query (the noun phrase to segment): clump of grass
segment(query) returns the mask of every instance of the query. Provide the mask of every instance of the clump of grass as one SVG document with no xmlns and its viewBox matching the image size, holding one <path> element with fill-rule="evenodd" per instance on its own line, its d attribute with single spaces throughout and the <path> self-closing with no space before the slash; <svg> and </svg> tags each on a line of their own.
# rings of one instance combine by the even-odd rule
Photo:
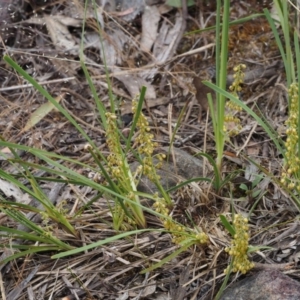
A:
<svg viewBox="0 0 300 300">
<path fill-rule="evenodd" d="M 137 116 L 137 124 L 138 134 L 135 141 L 137 145 L 137 151 L 140 156 L 141 160 L 141 164 L 140 173 L 146 176 L 155 184 L 157 188 L 163 196 L 167 206 L 171 206 L 171 202 L 170 198 L 163 188 L 160 183 L 160 177 L 155 170 L 159 169 L 162 165 L 162 161 L 167 157 L 163 154 L 158 153 L 155 157 L 160 161 L 155 165 L 153 160 L 153 156 L 154 150 L 158 147 L 157 143 L 153 141 L 154 136 L 150 131 L 149 123 L 145 116 L 142 112 L 137 110 L 137 101 L 133 100 L 132 108 L 134 116 Z"/>
<path fill-rule="evenodd" d="M 146 228 L 146 221 L 140 204 L 139 197 L 136 193 L 137 191 L 136 184 L 127 161 L 127 159 L 123 150 L 117 125 L 117 118 L 115 114 L 107 112 L 105 116 L 107 121 L 107 129 L 106 134 L 108 147 L 110 152 L 107 158 L 107 170 L 108 174 L 115 183 L 118 188 L 118 192 L 120 193 L 133 202 L 131 202 L 119 200 L 123 203 L 123 209 L 119 204 L 120 202 L 116 201 L 115 206 L 112 210 L 113 221 L 115 230 L 123 229 L 121 230 L 128 229 L 127 226 L 131 226 L 137 224 L 139 227 Z M 133 213 L 133 217 L 129 217 L 129 215 L 125 213 L 128 206 L 132 210 L 128 213 Z"/>
<path fill-rule="evenodd" d="M 202 232 L 195 232 L 191 230 L 186 230 L 185 226 L 181 225 L 174 221 L 170 213 L 170 209 L 172 208 L 172 202 L 169 194 L 162 186 L 160 182 L 160 178 L 156 171 L 161 167 L 162 160 L 166 157 L 162 154 L 157 154 L 155 157 L 159 160 L 158 164 L 154 164 L 153 155 L 154 150 L 158 145 L 153 140 L 154 136 L 151 134 L 149 124 L 145 116 L 142 112 L 139 112 L 137 120 L 137 124 L 138 134 L 135 141 L 137 145 L 137 151 L 141 157 L 141 168 L 139 168 L 141 173 L 149 178 L 156 186 L 161 195 L 161 197 L 157 192 L 153 196 L 154 203 L 153 207 L 156 212 L 160 214 L 160 218 L 165 229 L 173 235 L 173 242 L 179 244 L 188 239 L 192 239 L 195 244 L 197 243 L 204 244 L 208 242 L 208 238 L 206 234 Z M 137 115 L 137 101 L 133 100 L 133 113 Z"/>
<path fill-rule="evenodd" d="M 284 144 L 284 148 L 281 152 L 283 156 L 283 160 L 282 177 L 280 181 L 287 190 L 292 200 L 297 207 L 300 208 L 300 202 L 299 198 L 300 186 L 299 182 L 300 178 L 299 168 L 300 156 L 300 138 L 300 115 L 299 111 L 300 95 L 300 61 L 299 34 L 297 29 L 292 29 L 297 27 L 290 18 L 292 10 L 296 8 L 287 1 L 274 0 L 274 6 L 276 9 L 277 17 L 283 33 L 283 42 L 281 39 L 277 27 L 268 10 L 264 8 L 264 12 L 269 22 L 276 40 L 278 47 L 280 51 L 284 66 L 288 90 L 288 98 L 289 104 L 288 109 L 288 118 L 286 122 L 287 129 L 286 132 L 287 138 Z M 291 38 L 291 33 L 293 33 L 293 42 Z"/>
<path fill-rule="evenodd" d="M 224 90 L 226 89 L 227 70 L 228 50 L 229 19 L 230 15 L 230 0 L 225 0 L 222 13 L 221 12 L 221 1 L 219 0 L 217 2 L 216 36 L 216 75 L 217 73 L 216 82 L 217 86 Z M 216 164 L 220 175 L 222 171 L 222 163 L 224 147 L 226 138 L 224 132 L 225 101 L 224 95 L 220 93 L 217 93 L 217 100 L 216 107 L 214 107 L 211 96 L 208 97 L 210 110 L 212 119 L 216 145 L 216 153 L 217 151 Z M 222 14 L 223 20 L 221 21 L 220 17 Z M 221 22 L 222 24 L 222 36 L 221 33 Z M 218 190 L 221 187 L 217 187 Z"/>
</svg>

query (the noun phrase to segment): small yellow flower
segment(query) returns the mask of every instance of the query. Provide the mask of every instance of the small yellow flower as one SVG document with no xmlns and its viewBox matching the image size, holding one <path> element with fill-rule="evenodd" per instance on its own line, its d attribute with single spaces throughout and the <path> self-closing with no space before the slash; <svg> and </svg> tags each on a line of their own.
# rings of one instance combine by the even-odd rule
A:
<svg viewBox="0 0 300 300">
<path fill-rule="evenodd" d="M 231 136 L 238 134 L 242 127 L 240 123 L 240 119 L 234 115 L 242 110 L 242 108 L 241 107 L 230 100 L 231 101 L 227 101 L 226 105 L 227 111 L 225 116 L 224 117 L 225 125 L 224 132 L 228 132 L 228 135 Z M 234 80 L 233 84 L 228 88 L 235 97 L 238 97 L 238 92 L 242 91 L 241 84 L 243 83 L 244 79 L 244 75 L 243 70 L 245 69 L 245 65 L 241 64 L 233 68 L 235 73 L 233 76 Z"/>
<path fill-rule="evenodd" d="M 290 99 L 290 107 L 289 116 L 286 121 L 287 131 L 286 129 L 287 138 L 285 143 L 286 153 L 286 160 L 284 168 L 282 172 L 282 176 L 281 183 L 285 185 L 288 189 L 293 190 L 298 190 L 298 187 L 293 179 L 297 179 L 299 176 L 299 161 L 298 154 L 299 156 L 298 142 L 299 138 L 298 133 L 298 116 L 299 112 L 298 97 L 298 87 L 296 83 L 292 83 L 290 87 L 288 92 Z"/>
<path fill-rule="evenodd" d="M 247 219 L 242 217 L 241 215 L 237 214 L 234 218 L 233 223 L 235 227 L 236 234 L 235 234 L 231 244 L 231 248 L 225 248 L 225 251 L 229 253 L 234 259 L 233 266 L 233 272 L 239 271 L 244 274 L 254 266 L 254 264 L 248 260 L 247 254 L 249 237 L 248 229 L 249 228 Z"/>
</svg>

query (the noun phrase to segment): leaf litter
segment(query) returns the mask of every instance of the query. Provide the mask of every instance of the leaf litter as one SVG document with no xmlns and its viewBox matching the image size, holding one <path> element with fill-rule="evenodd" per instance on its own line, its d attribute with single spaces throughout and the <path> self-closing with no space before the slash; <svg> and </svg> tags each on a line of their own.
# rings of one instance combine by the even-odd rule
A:
<svg viewBox="0 0 300 300">
<path fill-rule="evenodd" d="M 192 82 L 195 76 L 205 79 L 213 77 L 214 57 L 214 30 L 189 35 L 184 33 L 214 25 L 214 4 L 199 3 L 184 16 L 182 11 L 166 6 L 158 1 L 145 6 L 143 1 L 103 1 L 96 10 L 88 6 L 84 48 L 85 62 L 104 105 L 109 108 L 108 93 L 103 58 L 105 53 L 114 94 L 123 99 L 120 103 L 121 118 L 130 112 L 131 100 L 143 85 L 147 86 L 145 109 L 155 133 L 155 138 L 163 146 L 169 145 L 169 127 L 173 130 L 180 112 L 185 105 L 190 106 L 189 114 L 176 134 L 175 144 L 192 155 L 202 150 L 213 154 L 214 144 L 211 124 L 203 118 L 198 122 L 198 103 L 194 99 L 196 92 Z M 230 215 L 230 201 L 216 197 L 210 192 L 210 185 L 200 184 L 198 188 L 178 192 L 174 215 L 179 221 L 189 223 L 186 212 L 191 215 L 194 223 L 203 227 L 209 236 L 210 244 L 206 247 L 188 249 L 160 268 L 144 275 L 139 272 L 177 250 L 169 235 L 156 232 L 144 233 L 132 238 L 116 241 L 88 252 L 64 259 L 52 260 L 48 254 L 36 254 L 1 266 L 1 293 L 8 299 L 152 299 L 211 299 L 222 283 L 224 270 L 228 264 L 228 257 L 222 249 L 231 243 L 217 215 Z M 0 5 L 4 28 L 1 34 L 1 55 L 9 54 L 30 74 L 43 84 L 51 94 L 60 99 L 62 94 L 67 93 L 61 102 L 77 119 L 96 143 L 105 151 L 105 134 L 101 131 L 91 93 L 82 72 L 79 60 L 79 51 L 84 5 L 81 1 L 22 3 L 17 10 L 12 1 L 1 0 Z M 260 172 L 253 163 L 243 157 L 243 152 L 264 169 L 266 176 L 256 187 L 267 192 L 254 210 L 251 220 L 251 245 L 271 246 L 271 250 L 254 252 L 250 258 L 260 267 L 271 267 L 284 270 L 295 278 L 299 278 L 298 257 L 299 224 L 296 218 L 298 211 L 275 180 L 269 180 L 268 174 L 279 176 L 282 163 L 275 147 L 262 129 L 245 114 L 242 118 L 243 128 L 228 147 L 224 162 L 224 173 L 242 168 L 241 176 L 251 181 L 251 174 Z M 5 140 L 56 152 L 84 161 L 92 160 L 83 150 L 85 142 L 71 125 L 58 113 L 50 108 L 44 98 L 5 65 L 2 59 L 0 63 L 0 131 Z M 269 123 L 283 136 L 287 107 L 287 101 L 282 64 L 266 21 L 262 18 L 244 24 L 231 26 L 229 68 L 241 62 L 247 62 L 246 82 L 242 97 L 254 110 L 256 104 Z M 108 225 L 111 217 L 106 200 L 101 198 L 74 220 L 79 239 L 58 228 L 54 229 L 58 238 L 79 247 L 117 234 Z M 57 206 L 66 198 L 71 216 L 82 205 L 78 199 L 86 203 L 96 194 L 89 187 L 63 186 L 57 188 L 58 192 L 52 197 Z M 261 12 L 264 5 L 271 9 L 271 0 L 263 4 L 254 1 L 238 1 L 231 10 L 232 18 L 237 19 L 254 12 Z M 246 197 L 236 192 L 236 211 L 247 212 L 248 202 Z M 146 215 L 149 228 L 160 228 L 156 216 Z M 2 158 L 0 167 L 13 174 L 18 172 Z M 25 197 L 6 194 L 2 184 L 0 195 L 19 201 Z M 1 215 L 0 223 L 13 228 L 18 225 Z M 95 13 L 103 30 L 103 46 L 99 38 Z M 44 184 L 43 188 L 49 196 L 54 186 Z M 88 176 L 95 176 L 90 170 L 77 170 Z M 8 3 L 11 10 L 8 15 L 2 6 Z M 24 160 L 29 153 L 19 153 Z M 42 111 L 37 120 L 36 113 Z M 229 83 L 233 80 L 229 73 Z"/>
</svg>

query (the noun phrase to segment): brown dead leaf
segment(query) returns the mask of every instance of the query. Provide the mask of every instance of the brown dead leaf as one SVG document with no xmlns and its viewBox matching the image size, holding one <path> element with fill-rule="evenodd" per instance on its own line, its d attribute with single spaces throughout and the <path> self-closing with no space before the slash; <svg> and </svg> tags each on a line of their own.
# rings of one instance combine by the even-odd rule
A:
<svg viewBox="0 0 300 300">
<path fill-rule="evenodd" d="M 150 51 L 157 37 L 158 31 L 158 26 L 160 18 L 160 14 L 158 9 L 157 6 L 147 6 L 142 17 L 142 33 L 141 44 L 140 46 L 142 50 L 146 52 Z"/>
<path fill-rule="evenodd" d="M 203 110 L 207 111 L 209 107 L 208 102 L 207 95 L 208 93 L 212 93 L 213 91 L 208 87 L 202 83 L 202 79 L 201 79 L 198 77 L 194 77 L 193 82 L 196 92 L 195 96 L 198 102 L 201 106 Z"/>
<path fill-rule="evenodd" d="M 259 155 L 260 149 L 259 145 L 258 144 L 258 143 L 251 141 L 248 144 L 247 149 L 246 147 L 247 155 L 251 157 L 255 157 Z"/>
<path fill-rule="evenodd" d="M 56 49 L 61 50 L 68 50 L 68 51 L 72 50 L 78 52 L 79 47 L 74 39 L 72 35 L 69 31 L 67 27 L 69 23 L 73 24 L 74 21 L 78 22 L 78 20 L 73 19 L 73 21 L 68 23 L 68 22 L 63 21 L 63 19 L 72 20 L 72 18 L 68 18 L 60 16 L 55 17 L 51 16 L 44 16 L 44 18 L 48 32 L 54 45 Z"/>
</svg>

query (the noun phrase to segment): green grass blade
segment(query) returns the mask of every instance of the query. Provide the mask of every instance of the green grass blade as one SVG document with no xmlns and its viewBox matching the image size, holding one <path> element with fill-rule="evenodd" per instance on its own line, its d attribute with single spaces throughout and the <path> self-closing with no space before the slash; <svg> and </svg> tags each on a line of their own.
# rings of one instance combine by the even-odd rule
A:
<svg viewBox="0 0 300 300">
<path fill-rule="evenodd" d="M 194 241 L 191 241 L 191 242 L 184 245 L 177 250 L 175 251 L 171 254 L 166 257 L 159 262 L 155 264 L 148 268 L 147 268 L 140 272 L 140 274 L 144 274 L 152 271 L 160 267 L 168 262 L 179 255 L 181 253 L 188 249 L 188 248 L 194 244 Z"/>
<path fill-rule="evenodd" d="M 169 192 L 173 192 L 189 184 L 189 183 L 202 181 L 207 182 L 211 182 L 213 181 L 209 178 L 203 177 L 197 177 L 181 182 L 177 185 L 173 187 L 168 189 L 166 192 L 171 193 Z"/>
<path fill-rule="evenodd" d="M 45 231 L 41 230 L 40 231 L 40 235 L 26 232 L 27 231 L 16 230 L 18 229 L 9 228 L 4 226 L 0 226 L 0 231 L 5 233 L 6 231 L 7 235 L 1 234 L 1 236 L 16 239 L 20 239 L 26 241 L 31 241 L 38 242 L 46 244 L 53 244 L 60 249 L 64 249 L 65 250 L 74 248 L 62 242 L 57 243 L 54 239 L 50 239 L 46 236 Z M 2 244 L 3 247 L 10 247 L 10 244 L 6 245 Z M 35 228 L 31 229 L 36 233 Z M 58 238 L 57 241 L 59 241 Z"/>
<path fill-rule="evenodd" d="M 286 76 L 287 78 L 287 84 L 289 87 L 292 82 L 293 75 L 294 71 L 293 63 L 291 59 L 291 55 L 290 40 L 285 40 L 286 47 L 286 50 L 284 50 L 284 46 L 283 45 L 274 21 L 272 18 L 268 9 L 263 10 L 268 21 L 270 25 L 274 36 L 281 55 L 284 64 Z M 283 17 L 282 12 L 278 11 L 279 12 L 280 22 L 282 27 L 284 26 L 283 22 Z"/>
<path fill-rule="evenodd" d="M 19 252 L 8 257 L 0 262 L 0 265 L 4 265 L 13 260 L 16 259 L 29 255 L 41 252 L 55 251 L 59 250 L 59 248 L 51 246 L 31 246 L 29 250 L 25 251 Z"/>
<path fill-rule="evenodd" d="M 295 30 L 294 32 L 294 40 L 295 50 L 296 62 L 296 66 L 298 82 L 298 108 L 300 108 L 300 54 L 299 39 L 298 34 Z M 297 128 L 298 137 L 300 137 L 300 114 L 298 111 L 298 130 Z M 298 138 L 298 152 L 297 154 L 299 159 L 300 157 L 300 138 Z"/>
<path fill-rule="evenodd" d="M 252 14 L 248 16 L 242 18 L 229 22 L 229 26 L 241 24 L 245 23 L 249 21 L 253 21 L 258 18 L 265 16 L 265 14 L 263 13 L 255 13 L 257 14 Z M 216 30 L 216 26 L 211 26 L 203 29 L 199 29 L 187 32 L 185 35 L 190 35 L 197 34 L 208 31 L 213 30 L 217 31 Z M 220 21 L 220 26 L 221 28 L 223 24 Z"/>
<path fill-rule="evenodd" d="M 219 171 L 219 169 L 216 163 L 213 158 L 209 155 L 205 153 L 200 152 L 195 155 L 199 155 L 204 157 L 208 159 L 208 160 L 211 164 L 212 165 L 214 170 L 214 174 L 215 178 L 214 179 L 214 186 L 217 191 L 221 188 L 222 184 L 222 180 L 221 175 Z"/>
<path fill-rule="evenodd" d="M 52 243 L 62 248 L 60 249 L 72 249 L 72 247 L 66 244 L 52 235 L 50 232 L 45 230 L 40 226 L 31 221 L 22 213 L 14 209 L 15 210 L 9 209 L 4 209 L 6 210 L 0 209 L 3 211 L 9 216 L 15 220 L 19 223 L 25 226 L 29 229 L 36 233 L 37 237 L 42 236 L 46 239 L 47 243 Z"/>
<path fill-rule="evenodd" d="M 60 163 L 56 161 L 51 159 L 50 156 L 55 158 L 59 156 L 54 153 L 43 151 L 20 145 L 16 145 L 16 148 L 25 149 L 37 157 L 46 162 L 50 165 L 55 167 L 54 170 L 39 164 L 30 163 L 22 161 L 18 161 L 19 164 L 25 164 L 30 167 L 46 171 L 56 175 L 60 177 L 67 178 L 74 181 L 78 182 L 82 185 L 88 186 L 100 192 L 108 193 L 117 198 L 120 198 L 131 204 L 135 205 L 139 205 L 142 209 L 152 214 L 156 215 L 160 217 L 164 217 L 164 216 L 156 212 L 151 209 L 133 201 L 109 188 L 98 183 L 97 183 L 90 179 L 64 166 Z M 151 195 L 144 194 L 145 197 L 151 199 Z M 3 142 L 3 144 L 11 144 L 11 143 Z M 69 161 L 71 159 L 65 159 Z M 137 193 L 138 196 L 141 193 Z"/>
<path fill-rule="evenodd" d="M 1 202 L 0 203 L 0 208 L 7 209 L 17 209 L 28 212 L 40 213 L 41 211 L 35 207 L 28 205 L 16 202 L 5 201 L 1 196 L 0 198 Z"/>
<path fill-rule="evenodd" d="M 223 282 L 217 294 L 214 299 L 215 300 L 219 300 L 221 297 L 227 285 L 231 272 L 231 271 L 233 267 L 234 258 L 232 258 L 228 269 L 228 272 L 227 272 Z"/>
<path fill-rule="evenodd" d="M 145 232 L 152 232 L 159 231 L 161 230 L 153 229 L 141 229 L 139 230 L 135 230 L 122 233 L 99 241 L 85 246 L 61 253 L 53 255 L 51 258 L 54 259 L 61 258 L 63 257 L 72 255 L 89 250 L 106 244 L 109 243 L 116 241 L 129 236 L 139 234 Z"/>
<path fill-rule="evenodd" d="M 224 215 L 220 215 L 220 219 L 223 225 L 232 236 L 234 237 L 235 233 L 235 230 L 233 226 L 229 223 L 227 219 Z"/>
<path fill-rule="evenodd" d="M 259 125 L 263 127 L 266 132 L 273 141 L 278 149 L 282 155 L 284 155 L 284 151 L 279 142 L 277 138 L 273 133 L 268 125 L 254 112 L 246 105 L 240 100 L 230 93 L 227 92 L 221 89 L 217 86 L 210 82 L 206 81 L 203 83 L 217 92 L 222 94 L 226 97 L 233 101 L 236 104 L 240 106 L 250 115 L 257 121 Z"/>
<path fill-rule="evenodd" d="M 4 60 L 11 66 L 21 75 L 29 82 L 32 84 L 35 89 L 39 92 L 49 101 L 54 105 L 56 109 L 62 113 L 70 122 L 82 135 L 91 146 L 92 146 L 103 161 L 106 161 L 105 157 L 102 154 L 98 149 L 94 143 L 81 127 L 72 117 L 55 99 L 39 84 L 25 71 L 16 63 L 9 57 L 5 55 Z"/>
<path fill-rule="evenodd" d="M 97 20 L 97 24 L 99 36 L 100 43 L 101 45 L 101 49 L 103 54 L 102 59 L 103 57 L 103 62 L 106 76 L 106 80 L 108 87 L 108 94 L 110 101 L 110 111 L 114 114 L 116 110 L 115 109 L 114 97 L 112 91 L 112 85 L 110 80 L 109 69 L 107 65 L 106 54 L 104 50 L 104 47 L 102 35 L 103 30 L 101 27 L 101 25 L 98 17 L 97 8 L 97 4 L 95 0 L 92 0 L 93 7 L 95 14 L 95 19 Z"/>
<path fill-rule="evenodd" d="M 94 84 L 93 83 L 90 75 L 85 64 L 84 44 L 85 26 L 86 21 L 87 17 L 88 5 L 89 1 L 85 1 L 84 14 L 82 26 L 81 40 L 79 53 L 80 63 L 86 79 L 89 85 L 89 87 L 95 101 L 99 115 L 100 113 L 101 122 L 105 130 L 106 130 L 107 126 L 106 117 L 105 118 L 106 109 L 102 102 L 100 100 L 98 96 L 98 94 Z"/>
<path fill-rule="evenodd" d="M 221 43 L 221 0 L 217 0 L 216 22 L 216 27 L 215 25 L 216 33 L 216 74 L 220 74 L 220 61 Z M 219 76 L 216 76 L 216 83 L 218 87 L 219 85 L 219 80 L 220 80 Z M 213 113 L 213 111 L 210 112 Z"/>
<path fill-rule="evenodd" d="M 130 130 L 127 140 L 126 144 L 125 153 L 127 153 L 131 146 L 132 139 L 134 132 L 136 128 L 136 125 L 138 121 L 139 117 L 141 113 L 144 101 L 147 88 L 143 86 L 140 93 L 139 100 L 137 106 L 136 113 L 135 111 L 134 117 Z"/>
</svg>

